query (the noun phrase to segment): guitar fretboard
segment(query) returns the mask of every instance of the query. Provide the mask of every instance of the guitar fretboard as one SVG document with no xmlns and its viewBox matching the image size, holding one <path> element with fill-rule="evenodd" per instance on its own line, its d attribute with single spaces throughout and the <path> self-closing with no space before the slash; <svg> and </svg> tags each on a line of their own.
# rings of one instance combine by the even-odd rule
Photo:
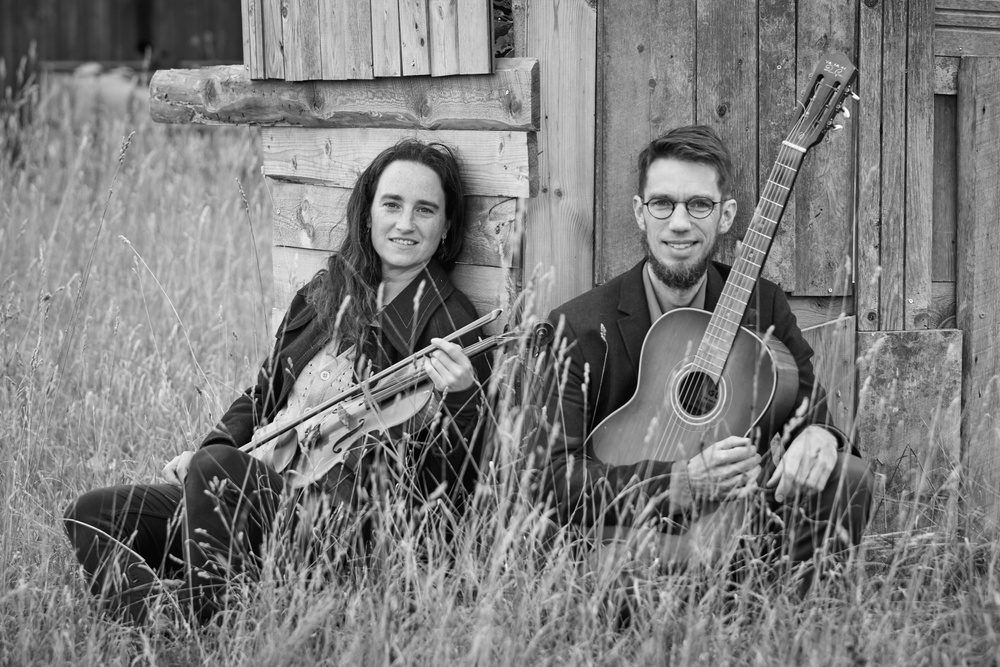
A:
<svg viewBox="0 0 1000 667">
<path fill-rule="evenodd" d="M 696 354 L 695 365 L 717 382 L 721 375 L 750 298 L 770 249 L 776 231 L 804 156 L 804 150 L 783 143 L 761 196 L 727 281 Z"/>
</svg>

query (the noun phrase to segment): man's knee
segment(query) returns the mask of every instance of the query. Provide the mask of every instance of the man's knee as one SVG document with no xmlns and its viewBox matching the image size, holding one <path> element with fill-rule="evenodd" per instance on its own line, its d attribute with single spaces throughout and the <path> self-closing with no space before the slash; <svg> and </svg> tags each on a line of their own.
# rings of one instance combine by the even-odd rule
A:
<svg viewBox="0 0 1000 667">
<path fill-rule="evenodd" d="M 828 486 L 833 486 L 841 497 L 853 505 L 862 505 L 866 507 L 870 504 L 874 493 L 875 483 L 874 476 L 868 464 L 860 458 L 850 453 L 840 453 L 835 469 L 829 481 Z"/>
</svg>

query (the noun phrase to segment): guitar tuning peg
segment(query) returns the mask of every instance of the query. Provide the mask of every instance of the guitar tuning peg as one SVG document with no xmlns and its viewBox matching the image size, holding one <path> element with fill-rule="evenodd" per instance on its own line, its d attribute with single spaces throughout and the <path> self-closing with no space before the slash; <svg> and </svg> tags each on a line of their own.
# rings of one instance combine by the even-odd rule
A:
<svg viewBox="0 0 1000 667">
<path fill-rule="evenodd" d="M 851 117 L 851 113 L 847 107 L 841 107 L 840 112 L 843 116 L 845 119 L 849 119 Z"/>
<path fill-rule="evenodd" d="M 834 124 L 830 127 L 832 131 L 839 131 L 843 129 L 845 127 L 841 124 Z"/>
<path fill-rule="evenodd" d="M 851 98 L 855 101 L 860 101 L 860 97 L 857 93 L 852 90 L 849 94 Z"/>
</svg>

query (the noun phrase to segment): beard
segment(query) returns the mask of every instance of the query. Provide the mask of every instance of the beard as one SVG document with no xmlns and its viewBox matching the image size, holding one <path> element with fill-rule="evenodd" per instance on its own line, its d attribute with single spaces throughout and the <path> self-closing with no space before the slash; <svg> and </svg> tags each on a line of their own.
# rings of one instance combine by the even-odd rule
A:
<svg viewBox="0 0 1000 667">
<path fill-rule="evenodd" d="M 701 255 L 675 267 L 668 266 L 660 261 L 652 251 L 646 233 L 640 230 L 641 242 L 645 251 L 647 260 L 654 274 L 666 287 L 682 292 L 687 291 L 695 287 L 708 270 L 709 264 L 716 254 L 720 241 L 720 235 L 716 235 L 711 245 Z"/>
</svg>

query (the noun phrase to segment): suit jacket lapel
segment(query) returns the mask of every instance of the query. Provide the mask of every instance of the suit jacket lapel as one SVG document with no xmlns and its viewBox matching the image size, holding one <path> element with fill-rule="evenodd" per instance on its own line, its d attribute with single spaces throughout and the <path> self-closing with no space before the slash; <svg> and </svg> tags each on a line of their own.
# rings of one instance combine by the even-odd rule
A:
<svg viewBox="0 0 1000 667">
<path fill-rule="evenodd" d="M 624 342 L 626 352 L 634 370 L 638 372 L 640 358 L 643 341 L 651 325 L 651 321 L 642 276 L 645 264 L 644 259 L 626 274 L 621 282 L 618 309 L 624 315 L 618 319 L 618 328 Z"/>
</svg>

